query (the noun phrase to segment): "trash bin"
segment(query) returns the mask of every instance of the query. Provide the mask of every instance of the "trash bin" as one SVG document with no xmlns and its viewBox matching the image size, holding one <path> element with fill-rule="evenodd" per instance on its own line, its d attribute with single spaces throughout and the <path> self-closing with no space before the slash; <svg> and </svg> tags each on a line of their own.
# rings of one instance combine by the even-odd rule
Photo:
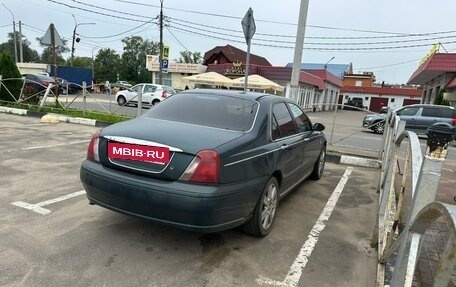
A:
<svg viewBox="0 0 456 287">
<path fill-rule="evenodd" d="M 440 122 L 442 123 L 436 123 L 432 125 L 428 128 L 427 135 L 428 137 L 427 144 L 429 148 L 429 152 L 434 152 L 438 148 L 444 148 L 455 139 L 456 131 L 456 127 L 448 123 Z"/>
</svg>

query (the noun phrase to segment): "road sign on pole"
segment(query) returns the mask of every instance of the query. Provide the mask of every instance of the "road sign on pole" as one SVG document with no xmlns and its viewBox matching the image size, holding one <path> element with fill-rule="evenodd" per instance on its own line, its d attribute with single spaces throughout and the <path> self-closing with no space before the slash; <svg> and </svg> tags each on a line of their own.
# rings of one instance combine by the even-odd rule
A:
<svg viewBox="0 0 456 287">
<path fill-rule="evenodd" d="M 247 45 L 250 45 L 250 42 L 252 38 L 256 31 L 256 27 L 253 15 L 253 10 L 250 8 L 249 8 L 241 22 L 243 30 Z"/>
<path fill-rule="evenodd" d="M 245 70 L 245 75 L 244 92 L 248 91 L 247 90 L 248 82 L 249 69 L 250 61 L 250 52 L 251 40 L 256 31 L 256 27 L 253 15 L 253 11 L 250 7 L 241 22 L 244 34 L 248 48 L 247 49 L 246 61 Z"/>
<path fill-rule="evenodd" d="M 168 73 L 169 63 L 170 62 L 166 59 L 163 59 L 162 62 L 162 72 L 164 73 Z"/>
</svg>

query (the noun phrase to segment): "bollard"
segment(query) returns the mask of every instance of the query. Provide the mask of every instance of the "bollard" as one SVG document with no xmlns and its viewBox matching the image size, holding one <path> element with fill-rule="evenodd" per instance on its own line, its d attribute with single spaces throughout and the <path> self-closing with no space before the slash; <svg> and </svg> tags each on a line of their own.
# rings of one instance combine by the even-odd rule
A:
<svg viewBox="0 0 456 287">
<path fill-rule="evenodd" d="M 429 127 L 427 134 L 428 137 L 427 142 L 427 146 L 426 155 L 436 158 L 446 158 L 446 155 L 449 144 L 454 140 L 456 132 L 456 127 L 453 126 L 447 123 L 442 122 L 440 123 L 436 123 Z"/>
</svg>

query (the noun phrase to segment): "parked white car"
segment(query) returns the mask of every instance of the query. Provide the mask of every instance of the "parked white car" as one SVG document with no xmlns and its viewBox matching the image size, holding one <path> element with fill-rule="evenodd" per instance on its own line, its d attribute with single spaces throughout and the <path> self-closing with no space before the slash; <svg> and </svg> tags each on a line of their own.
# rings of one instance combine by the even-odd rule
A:
<svg viewBox="0 0 456 287">
<path fill-rule="evenodd" d="M 141 83 L 136 85 L 129 89 L 122 90 L 116 93 L 116 99 L 117 103 L 121 106 L 130 104 L 137 105 L 138 101 L 138 92 L 141 91 L 142 93 L 142 103 L 150 105 L 154 105 L 165 99 L 175 93 L 174 89 L 169 86 L 153 84 L 145 83 Z"/>
</svg>

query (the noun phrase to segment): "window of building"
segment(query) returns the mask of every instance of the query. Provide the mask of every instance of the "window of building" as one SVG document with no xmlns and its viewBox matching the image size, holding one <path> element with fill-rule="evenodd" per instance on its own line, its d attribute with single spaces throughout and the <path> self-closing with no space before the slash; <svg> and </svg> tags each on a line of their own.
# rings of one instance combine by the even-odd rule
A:
<svg viewBox="0 0 456 287">
<path fill-rule="evenodd" d="M 360 87 L 362 86 L 362 81 L 360 80 L 356 80 L 355 82 L 355 86 Z"/>
<path fill-rule="evenodd" d="M 162 85 L 165 85 L 173 87 L 172 86 L 172 74 L 170 73 L 165 73 L 167 74 L 163 74 L 162 79 Z"/>
<path fill-rule="evenodd" d="M 395 98 L 391 98 L 390 101 L 392 103 L 396 102 L 395 101 Z"/>
</svg>

